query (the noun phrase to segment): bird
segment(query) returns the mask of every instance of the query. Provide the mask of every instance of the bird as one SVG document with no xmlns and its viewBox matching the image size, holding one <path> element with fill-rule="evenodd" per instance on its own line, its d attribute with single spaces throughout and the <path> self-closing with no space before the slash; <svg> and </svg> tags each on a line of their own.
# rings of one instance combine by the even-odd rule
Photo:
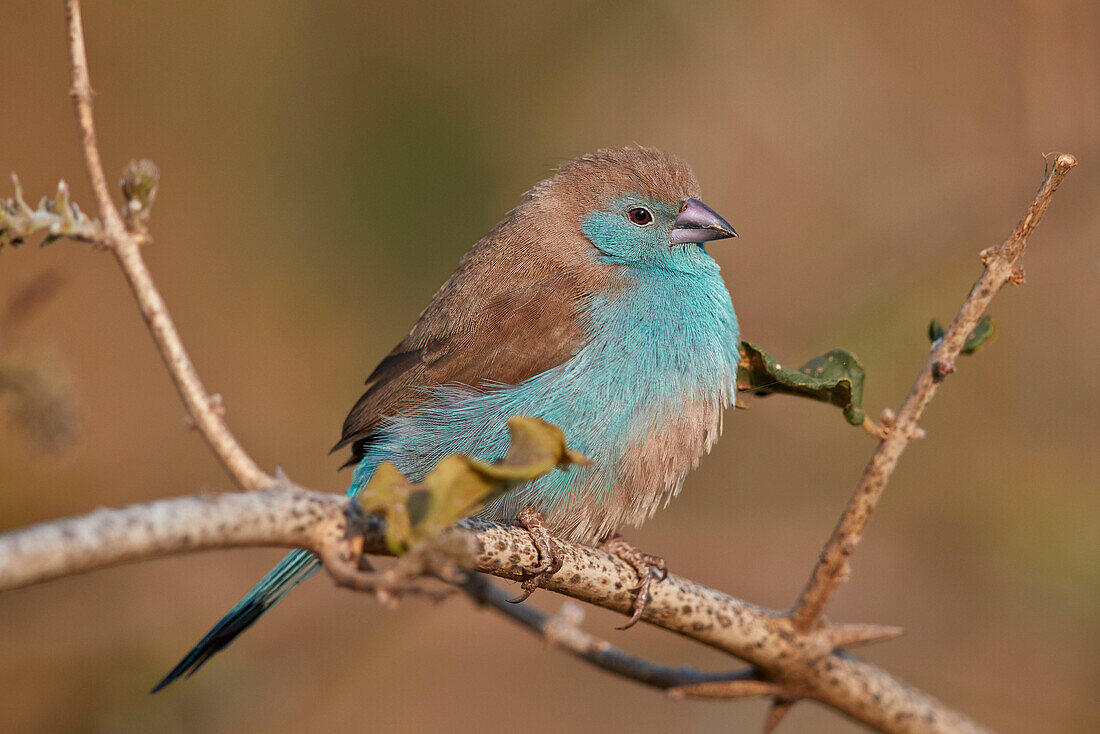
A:
<svg viewBox="0 0 1100 734">
<path fill-rule="evenodd" d="M 700 199 L 699 184 L 690 166 L 678 156 L 637 144 L 599 150 L 562 163 L 550 176 L 530 189 L 491 231 L 468 250 L 406 336 L 369 375 L 364 392 L 347 415 L 336 450 L 349 447 L 353 476 L 347 494 L 357 496 L 381 461 L 391 462 L 412 481 L 420 481 L 446 454 L 461 453 L 492 461 L 504 456 L 508 443 L 507 419 L 522 414 L 540 418 L 562 429 L 570 446 L 587 456 L 589 464 L 563 467 L 514 488 L 488 504 L 479 516 L 526 527 L 540 556 L 522 583 L 520 602 L 561 566 L 553 539 L 600 546 L 632 565 L 640 576 L 630 626 L 644 612 L 652 576 L 668 574 L 662 558 L 639 551 L 618 533 L 621 528 L 640 525 L 679 492 L 686 476 L 721 434 L 724 410 L 735 401 L 740 330 L 729 292 L 706 243 L 738 235 L 730 224 Z M 195 671 L 321 566 L 309 551 L 295 549 L 270 572 L 158 683 L 153 692 Z"/>
</svg>

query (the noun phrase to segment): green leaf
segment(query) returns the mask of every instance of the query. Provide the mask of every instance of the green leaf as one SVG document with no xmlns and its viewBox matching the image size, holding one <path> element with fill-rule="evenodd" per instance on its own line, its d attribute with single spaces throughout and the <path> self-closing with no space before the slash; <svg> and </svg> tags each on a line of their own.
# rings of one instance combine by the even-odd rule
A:
<svg viewBox="0 0 1100 734">
<path fill-rule="evenodd" d="M 812 359 L 797 369 L 784 367 L 767 352 L 751 342 L 741 341 L 742 358 L 739 365 L 737 381 L 738 389 L 762 396 L 775 393 L 795 395 L 830 403 L 842 409 L 845 418 L 851 425 L 862 426 L 866 416 L 862 406 L 862 397 L 865 375 L 864 367 L 855 355 L 843 350 L 833 350 Z"/>
<path fill-rule="evenodd" d="M 359 499 L 365 512 L 383 514 L 387 518 L 386 541 L 392 552 L 399 555 L 414 544 L 463 519 L 477 513 L 485 504 L 518 484 L 538 477 L 558 467 L 565 468 L 572 464 L 590 464 L 589 459 L 567 447 L 564 435 L 560 429 L 539 419 L 525 416 L 515 416 L 508 421 L 510 444 L 506 456 L 499 462 L 490 463 L 468 456 L 454 454 L 444 457 L 419 485 L 412 483 L 387 461 L 379 464 Z"/>
<path fill-rule="evenodd" d="M 991 340 L 997 335 L 990 315 L 984 315 L 973 330 L 962 347 L 961 353 L 967 355 L 975 353 L 982 345 Z M 936 319 L 932 319 L 929 324 L 928 333 L 929 338 L 933 343 L 945 336 L 946 332 Z"/>
</svg>

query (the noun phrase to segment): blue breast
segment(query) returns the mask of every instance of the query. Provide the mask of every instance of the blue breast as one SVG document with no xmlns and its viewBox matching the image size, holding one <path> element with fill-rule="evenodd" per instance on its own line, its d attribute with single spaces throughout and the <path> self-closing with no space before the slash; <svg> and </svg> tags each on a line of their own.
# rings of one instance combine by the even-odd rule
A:
<svg viewBox="0 0 1100 734">
<path fill-rule="evenodd" d="M 554 471 L 512 491 L 487 510 L 492 519 L 510 520 L 522 505 L 529 504 L 550 516 L 571 506 L 570 519 L 547 523 L 553 532 L 582 541 L 616 518 L 584 519 L 571 516 L 607 502 L 622 473 L 622 459 L 657 428 L 676 419 L 689 402 L 714 405 L 716 415 L 734 400 L 738 350 L 738 326 L 730 299 L 715 262 L 700 249 L 701 266 L 689 272 L 630 267 L 608 291 L 591 295 L 581 307 L 587 338 L 583 347 L 567 362 L 516 385 L 451 386 L 431 389 L 421 405 L 388 421 L 357 468 L 349 494 L 357 494 L 380 461 L 389 461 L 416 482 L 445 455 L 464 452 L 490 461 L 504 456 L 508 444 L 507 419 L 516 414 L 537 416 L 562 428 L 570 446 L 585 453 L 593 465 Z"/>
</svg>

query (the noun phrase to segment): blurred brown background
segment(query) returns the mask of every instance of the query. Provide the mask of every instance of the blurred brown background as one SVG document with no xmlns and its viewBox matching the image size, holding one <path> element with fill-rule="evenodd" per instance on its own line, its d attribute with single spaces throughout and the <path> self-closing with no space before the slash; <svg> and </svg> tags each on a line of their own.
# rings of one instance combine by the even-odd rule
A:
<svg viewBox="0 0 1100 734">
<path fill-rule="evenodd" d="M 980 269 L 975 253 L 1009 233 L 1043 174 L 1043 152 L 1065 149 L 1080 159 L 1027 254 L 1028 283 L 994 303 L 999 337 L 946 383 L 923 421 L 929 435 L 905 456 L 830 617 L 905 625 L 907 636 L 861 654 L 1003 732 L 1096 731 L 1100 587 L 1098 321 L 1100 314 L 1100 6 L 1087 0 L 1038 2 L 807 3 L 477 4 L 202 2 L 161 4 L 110 1 L 84 8 L 102 148 L 112 179 L 130 157 L 154 158 L 164 175 L 147 256 L 208 388 L 224 395 L 232 428 L 265 468 L 279 466 L 304 485 L 341 492 L 349 476 L 327 452 L 368 371 L 404 334 L 460 255 L 558 161 L 598 147 L 636 141 L 676 151 L 693 163 L 709 203 L 734 223 L 743 238 L 714 246 L 747 336 L 794 363 L 837 346 L 858 352 L 868 368 L 868 412 L 899 404 L 927 353 L 927 319 L 949 320 Z M 320 579 L 301 589 L 195 677 L 151 698 L 146 691 L 282 553 L 260 550 L 212 553 L 113 569 L 0 596 L 0 728 L 7 732 L 512 731 L 757 731 L 766 704 L 678 702 L 576 663 L 498 617 L 457 599 L 435 608 L 412 600 L 393 613 Z M 8 339 L 5 348 L 35 361 L 78 397 L 79 442 L 60 456 L 41 452 L 19 432 L 0 427 L 0 529 L 135 501 L 230 487 L 198 437 L 183 426 L 183 412 L 111 257 L 65 242 L 0 252 L 0 299 L 38 272 L 57 271 L 62 291 Z M 726 435 L 671 506 L 630 538 L 688 576 L 764 605 L 784 607 L 793 601 L 875 443 L 826 406 L 774 397 L 728 417 Z M 17 170 L 34 200 L 66 177 L 79 201 L 91 207 L 69 100 L 62 4 L 5 0 L 0 28 L 0 171 Z M 613 632 L 617 618 L 591 609 L 587 626 L 618 644 L 667 663 L 731 668 L 736 662 L 652 629 Z M 783 732 L 851 732 L 859 727 L 810 703 L 796 708 Z M 551 610 L 562 600 L 543 591 L 531 602 Z"/>
</svg>

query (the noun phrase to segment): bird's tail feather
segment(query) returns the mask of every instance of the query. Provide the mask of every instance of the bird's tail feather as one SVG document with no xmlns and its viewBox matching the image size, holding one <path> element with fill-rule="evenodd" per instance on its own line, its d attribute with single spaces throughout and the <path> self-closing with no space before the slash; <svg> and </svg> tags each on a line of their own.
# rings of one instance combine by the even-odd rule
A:
<svg viewBox="0 0 1100 734">
<path fill-rule="evenodd" d="M 281 600 L 297 585 L 315 574 L 320 566 L 319 560 L 310 552 L 298 549 L 291 552 L 276 566 L 216 624 L 174 668 L 152 689 L 152 693 L 159 691 L 181 676 L 190 676 L 215 654 L 224 648 L 268 610 Z"/>
</svg>

